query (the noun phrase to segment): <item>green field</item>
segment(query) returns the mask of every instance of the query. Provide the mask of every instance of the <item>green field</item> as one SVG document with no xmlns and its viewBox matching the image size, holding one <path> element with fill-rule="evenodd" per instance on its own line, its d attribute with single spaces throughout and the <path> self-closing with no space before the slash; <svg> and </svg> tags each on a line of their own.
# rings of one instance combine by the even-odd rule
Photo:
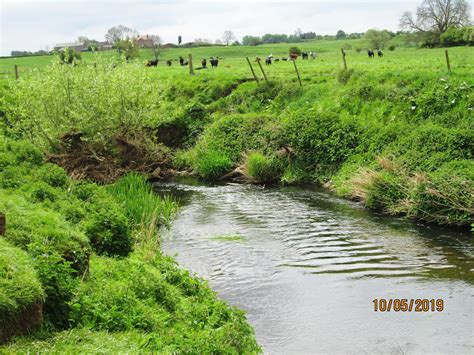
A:
<svg viewBox="0 0 474 355">
<path fill-rule="evenodd" d="M 369 71 L 388 71 L 397 72 L 401 71 L 408 72 L 446 73 L 446 66 L 444 49 L 420 49 L 399 47 L 393 52 L 385 50 L 383 60 L 375 59 L 370 61 L 366 53 L 367 44 L 362 40 L 346 40 L 344 41 L 317 41 L 294 44 L 304 51 L 316 51 L 319 57 L 316 61 L 299 61 L 301 74 L 303 80 L 310 80 L 313 75 L 325 73 L 330 74 L 343 67 L 340 48 L 348 46 L 353 49 L 346 49 L 348 68 Z M 213 56 L 222 58 L 219 67 L 219 73 L 235 75 L 251 75 L 244 57 L 253 59 L 257 56 L 264 58 L 272 53 L 275 58 L 288 57 L 288 48 L 294 45 L 286 44 L 263 45 L 252 47 L 242 46 L 163 49 L 160 54 L 159 68 L 163 68 L 164 72 L 157 70 L 161 74 L 166 75 L 181 72 L 186 75 L 186 68 L 179 67 L 177 60 L 180 55 L 187 59 L 189 54 L 193 54 L 194 62 L 194 67 L 199 67 L 201 59 Z M 20 76 L 28 75 L 31 71 L 40 70 L 51 64 L 55 60 L 55 56 L 34 56 L 30 57 L 4 58 L 0 59 L 0 73 L 4 79 L 14 77 L 14 64 L 18 65 Z M 450 60 L 452 68 L 456 73 L 466 75 L 473 72 L 472 58 L 474 49 L 467 47 L 450 48 Z M 266 68 L 269 77 L 274 79 L 284 77 L 290 80 L 295 78 L 294 69 L 291 63 L 281 62 Z M 82 63 L 89 64 L 105 58 L 118 61 L 118 55 L 115 50 L 95 53 L 86 52 L 82 54 Z M 136 60 L 142 62 L 153 58 L 152 50 L 140 50 L 140 58 Z M 167 67 L 165 63 L 167 59 L 175 60 L 171 68 Z M 210 75 L 207 73 L 197 73 L 197 75 Z M 355 50 L 358 48 L 362 49 L 360 53 Z"/>
</svg>

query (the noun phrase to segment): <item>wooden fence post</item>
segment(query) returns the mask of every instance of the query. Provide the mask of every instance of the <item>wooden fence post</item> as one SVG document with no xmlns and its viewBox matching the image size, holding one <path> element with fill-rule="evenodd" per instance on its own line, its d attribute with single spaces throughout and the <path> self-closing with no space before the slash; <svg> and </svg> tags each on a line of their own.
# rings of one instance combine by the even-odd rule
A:
<svg viewBox="0 0 474 355">
<path fill-rule="evenodd" d="M 259 80 L 255 73 L 250 61 L 248 57 L 246 57 L 246 59 L 247 61 L 253 76 L 256 82 L 259 83 Z"/>
<path fill-rule="evenodd" d="M 16 63 L 14 66 L 15 72 L 15 77 L 17 81 L 19 78 L 18 66 Z"/>
<path fill-rule="evenodd" d="M 268 83 L 268 79 L 265 73 L 261 64 L 261 59 L 259 58 L 257 58 L 257 62 L 261 70 L 263 75 L 266 82 Z"/>
<path fill-rule="evenodd" d="M 296 61 L 297 60 L 293 60 L 294 67 L 296 72 L 297 76 L 300 86 L 302 86 L 302 84 L 300 76 L 297 68 Z"/>
<path fill-rule="evenodd" d="M 450 64 L 448 51 L 446 48 L 445 53 L 446 60 L 448 71 L 452 71 L 451 70 Z"/>
<path fill-rule="evenodd" d="M 0 235 L 5 235 L 6 229 L 6 218 L 5 214 L 0 212 Z"/>
<path fill-rule="evenodd" d="M 343 48 L 341 48 L 341 52 L 344 65 L 344 69 L 347 71 L 346 53 L 345 52 Z"/>
<path fill-rule="evenodd" d="M 189 71 L 190 75 L 194 75 L 194 73 L 192 61 L 192 54 L 189 54 Z"/>
</svg>

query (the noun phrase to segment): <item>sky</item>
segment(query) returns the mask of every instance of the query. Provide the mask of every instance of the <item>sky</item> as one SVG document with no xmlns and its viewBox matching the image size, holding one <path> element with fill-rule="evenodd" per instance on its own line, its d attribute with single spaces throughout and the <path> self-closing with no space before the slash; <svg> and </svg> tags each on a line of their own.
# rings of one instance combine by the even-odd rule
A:
<svg viewBox="0 0 474 355">
<path fill-rule="evenodd" d="M 224 31 L 231 30 L 239 40 L 245 35 L 262 35 L 266 33 L 282 33 L 291 34 L 299 27 L 304 32 L 312 31 L 318 34 L 335 34 L 340 28 L 346 32 L 363 32 L 370 28 L 398 30 L 399 18 L 405 10 L 413 11 L 419 1 L 368 0 L 356 1 L 352 0 L 320 1 L 277 1 L 261 0 L 219 1 L 215 0 L 207 1 L 181 0 L 176 1 L 142 0 L 135 1 L 127 0 L 0 0 L 0 56 L 9 55 L 12 50 L 27 50 L 52 49 L 56 43 L 73 42 L 80 36 L 84 36 L 102 41 L 108 28 L 120 24 L 137 30 L 141 34 L 158 34 L 166 42 L 176 43 L 178 35 L 183 36 L 183 42 L 190 42 L 197 38 L 203 38 L 215 40 L 221 37 Z"/>
</svg>

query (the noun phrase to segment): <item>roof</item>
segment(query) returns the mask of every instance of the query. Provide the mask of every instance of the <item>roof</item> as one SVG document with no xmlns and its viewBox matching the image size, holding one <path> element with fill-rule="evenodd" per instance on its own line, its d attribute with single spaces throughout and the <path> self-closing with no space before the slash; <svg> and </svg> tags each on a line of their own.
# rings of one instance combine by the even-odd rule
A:
<svg viewBox="0 0 474 355">
<path fill-rule="evenodd" d="M 72 42 L 70 43 L 60 43 L 55 45 L 55 47 L 59 47 L 63 48 L 68 47 L 74 47 L 83 46 L 86 44 L 83 42 Z"/>
</svg>

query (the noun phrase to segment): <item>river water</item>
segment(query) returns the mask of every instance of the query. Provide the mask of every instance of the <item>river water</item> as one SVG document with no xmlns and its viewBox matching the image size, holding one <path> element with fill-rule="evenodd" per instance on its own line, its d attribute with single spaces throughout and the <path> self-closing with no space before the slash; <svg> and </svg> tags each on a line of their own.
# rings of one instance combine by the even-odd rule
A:
<svg viewBox="0 0 474 355">
<path fill-rule="evenodd" d="M 401 219 L 385 217 L 368 212 L 356 203 L 339 199 L 321 190 L 313 188 L 289 187 L 266 188 L 258 186 L 232 184 L 220 185 L 204 185 L 191 181 L 156 184 L 157 193 L 175 195 L 181 202 L 181 209 L 170 230 L 163 232 L 163 251 L 175 256 L 181 265 L 207 280 L 221 298 L 246 311 L 248 320 L 254 327 L 258 341 L 265 353 L 275 354 L 344 353 L 367 354 L 434 353 L 472 354 L 474 333 L 474 238 L 467 232 L 419 225 Z M 413 312 L 374 312 L 374 299 L 443 299 L 444 311 Z"/>
</svg>

